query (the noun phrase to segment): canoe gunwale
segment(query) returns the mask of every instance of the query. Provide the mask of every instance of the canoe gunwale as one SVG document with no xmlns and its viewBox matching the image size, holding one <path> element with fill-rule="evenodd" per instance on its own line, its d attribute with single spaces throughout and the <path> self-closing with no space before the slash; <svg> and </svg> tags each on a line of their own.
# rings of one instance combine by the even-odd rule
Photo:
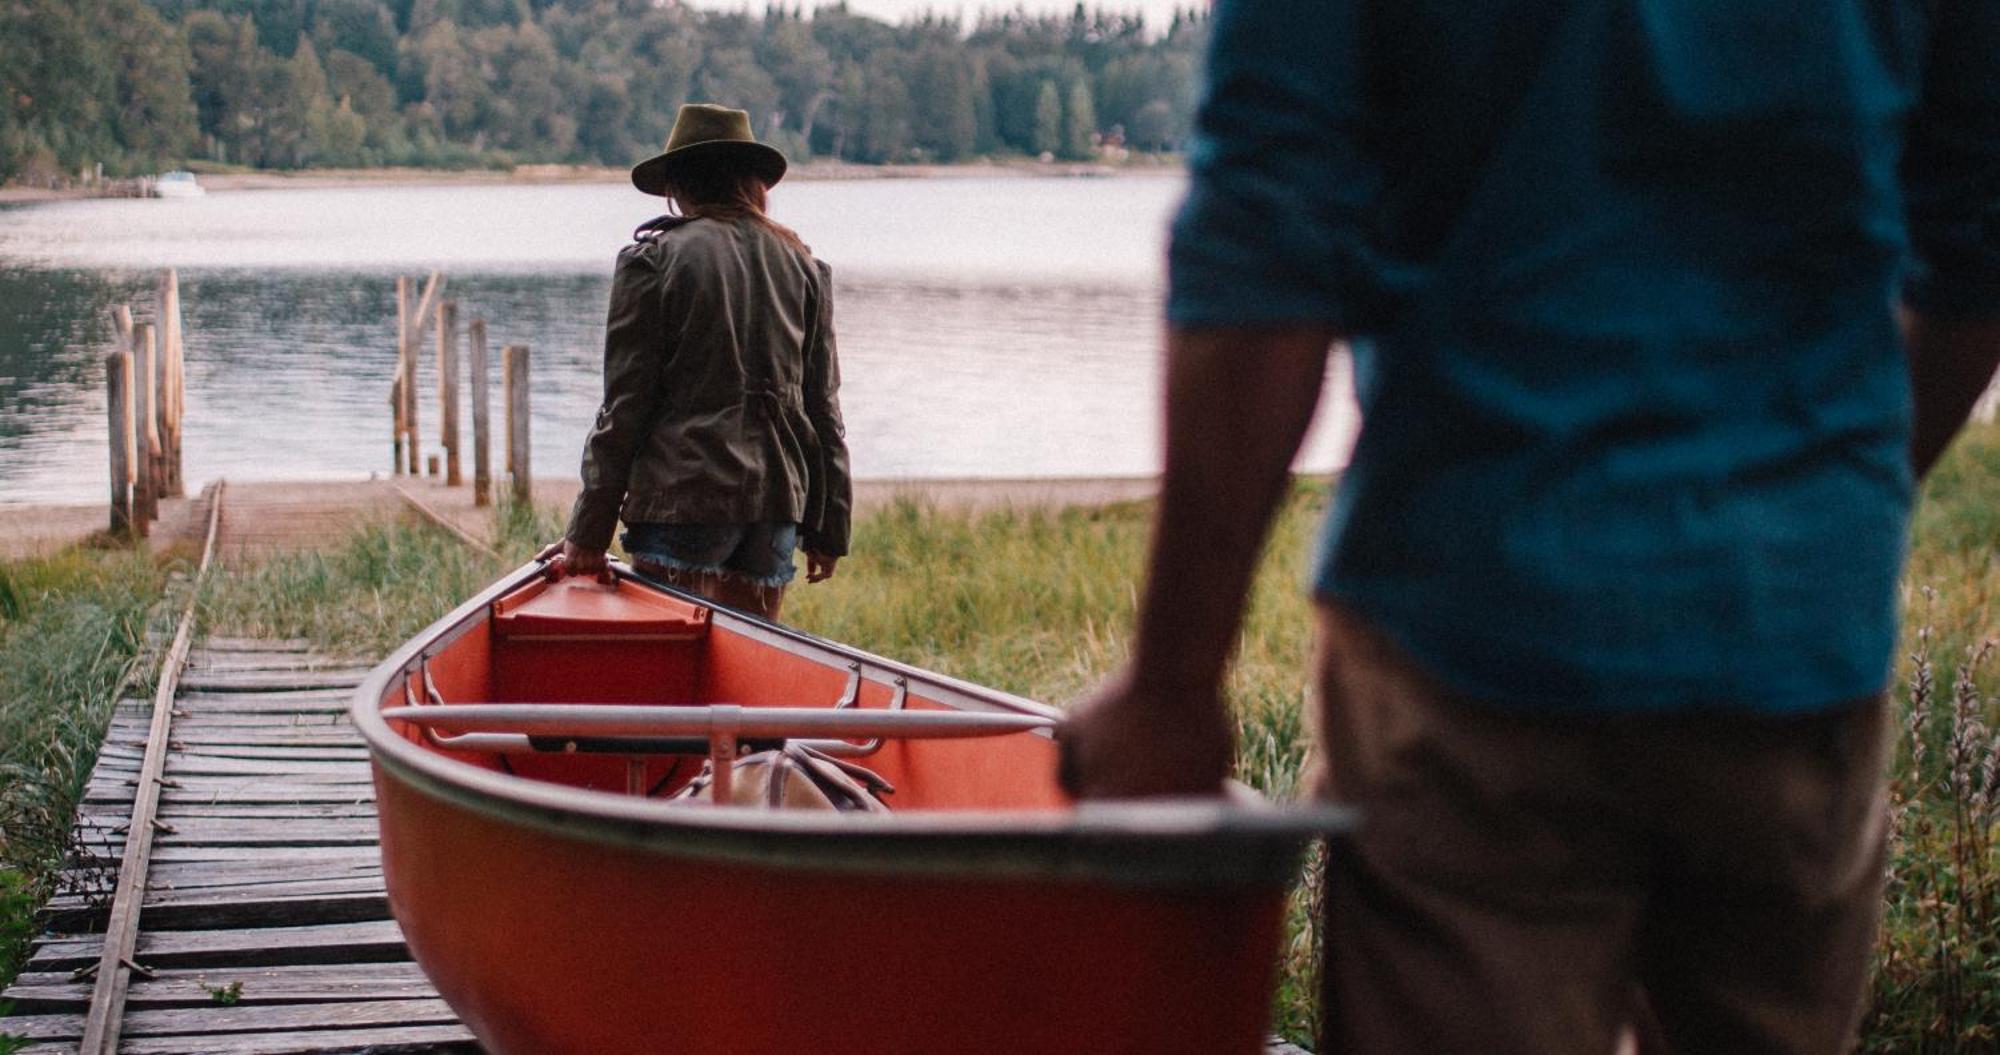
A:
<svg viewBox="0 0 2000 1055">
<path fill-rule="evenodd" d="M 425 657 L 446 647 L 485 618 L 494 600 L 544 574 L 544 565 L 534 561 L 512 572 L 404 644 L 363 679 L 350 708 L 353 723 L 367 742 L 380 779 L 393 779 L 423 794 L 479 814 L 553 835 L 677 858 L 826 873 L 1112 883 L 1131 886 L 1203 889 L 1284 886 L 1294 879 L 1298 851 L 1310 839 L 1341 834 L 1354 826 L 1351 810 L 1324 804 L 1281 809 L 1208 798 L 1082 804 L 1069 811 L 905 811 L 884 816 L 676 804 L 529 780 L 477 767 L 434 753 L 392 732 L 379 710 L 394 679 L 414 675 Z M 906 677 L 948 706 L 1059 717 L 1055 708 L 974 686 L 758 620 L 632 574 L 616 564 L 618 574 L 714 609 L 715 626 L 803 654 L 880 669 L 882 678 Z"/>
</svg>

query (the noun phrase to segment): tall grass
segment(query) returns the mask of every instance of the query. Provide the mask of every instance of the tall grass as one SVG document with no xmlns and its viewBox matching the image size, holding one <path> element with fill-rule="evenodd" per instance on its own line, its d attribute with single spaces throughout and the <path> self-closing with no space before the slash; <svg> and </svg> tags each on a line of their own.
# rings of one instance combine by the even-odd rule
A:
<svg viewBox="0 0 2000 1055">
<path fill-rule="evenodd" d="M 1913 545 L 1905 589 L 1905 627 L 1898 679 L 1899 740 L 1890 789 L 1890 854 L 1883 925 L 1878 936 L 1863 1049 L 1873 1052 L 2000 1053 L 2000 837 L 2000 697 L 2000 664 L 1994 659 L 2000 614 L 2000 430 L 1989 426 L 1970 431 L 1931 477 L 1913 527 Z"/>
<path fill-rule="evenodd" d="M 52 892 L 67 852 L 71 821 L 121 687 L 144 689 L 138 658 L 145 640 L 149 613 L 165 582 L 164 570 L 147 557 L 127 553 L 77 549 L 50 558 L 0 563 L 0 985 L 14 976 L 24 961 L 33 932 L 33 910 Z"/>
<path fill-rule="evenodd" d="M 481 554 L 434 527 L 395 519 L 366 524 L 324 550 L 287 554 L 250 567 L 228 568 L 213 576 L 202 602 L 201 624 L 212 635 L 308 639 L 331 653 L 372 659 L 383 655 L 504 573 L 534 555 L 540 544 L 558 536 L 561 528 L 553 516 L 508 506 L 498 514 L 498 559 Z"/>
</svg>

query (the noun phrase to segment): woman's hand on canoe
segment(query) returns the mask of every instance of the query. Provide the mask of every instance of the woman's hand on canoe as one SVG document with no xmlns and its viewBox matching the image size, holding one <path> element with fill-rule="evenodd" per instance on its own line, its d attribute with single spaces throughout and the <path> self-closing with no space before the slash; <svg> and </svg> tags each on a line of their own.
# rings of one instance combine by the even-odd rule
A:
<svg viewBox="0 0 2000 1055">
<path fill-rule="evenodd" d="M 1234 760 L 1234 732 L 1217 691 L 1180 691 L 1144 684 L 1128 670 L 1112 678 L 1092 696 L 1073 706 L 1059 728 L 1060 782 L 1067 793 L 1078 799 L 1135 798 L 1160 796 L 1221 794 Z"/>
<path fill-rule="evenodd" d="M 807 583 L 817 583 L 825 581 L 833 577 L 839 560 L 838 556 L 827 555 L 805 548 L 804 553 L 807 565 Z"/>
<path fill-rule="evenodd" d="M 536 558 L 550 564 L 553 571 L 559 576 L 590 575 L 602 581 L 609 581 L 612 577 L 605 550 L 584 548 L 569 540 L 565 539 L 547 546 Z"/>
</svg>

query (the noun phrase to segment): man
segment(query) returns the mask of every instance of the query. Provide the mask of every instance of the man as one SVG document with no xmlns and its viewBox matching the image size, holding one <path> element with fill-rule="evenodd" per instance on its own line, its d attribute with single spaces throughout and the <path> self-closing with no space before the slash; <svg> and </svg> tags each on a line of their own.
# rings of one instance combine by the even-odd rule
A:
<svg viewBox="0 0 2000 1055">
<path fill-rule="evenodd" d="M 1662 0 L 1220 0 L 1187 200 L 1174 228 L 1168 316 L 1166 476 L 1131 666 L 1077 712 L 1065 732 L 1065 780 L 1086 798 L 1216 791 L 1231 762 L 1230 724 L 1218 691 L 1252 569 L 1335 341 L 1351 339 L 1364 426 L 1333 506 L 1317 578 L 1323 791 L 1363 808 L 1363 831 L 1337 850 L 1328 874 L 1323 1051 L 1605 1053 L 1634 1018 L 1652 1021 L 1650 1046 L 1688 1052 L 1835 1052 L 1851 1041 L 1881 891 L 1884 706 L 1911 489 L 1955 434 L 2000 355 L 2000 5 L 1988 0 L 1732 3 Z"/>
</svg>

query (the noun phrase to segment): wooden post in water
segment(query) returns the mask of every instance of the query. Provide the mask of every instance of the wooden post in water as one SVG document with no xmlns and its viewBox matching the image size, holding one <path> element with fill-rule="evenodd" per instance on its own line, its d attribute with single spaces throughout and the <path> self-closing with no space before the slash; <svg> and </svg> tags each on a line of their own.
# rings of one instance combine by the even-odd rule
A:
<svg viewBox="0 0 2000 1055">
<path fill-rule="evenodd" d="M 132 346 L 133 328 L 133 318 L 129 304 L 119 304 L 114 307 L 111 312 L 116 332 L 117 347 L 121 350 L 129 352 Z"/>
<path fill-rule="evenodd" d="M 107 378 L 107 408 L 109 428 L 110 515 L 108 528 L 113 535 L 126 536 L 132 532 L 132 489 L 130 479 L 133 450 L 132 365 L 129 351 L 117 351 L 106 356 L 105 363 Z"/>
<path fill-rule="evenodd" d="M 532 484 L 530 451 L 529 348 L 523 345 L 510 345 L 503 350 L 507 407 L 508 459 L 512 484 L 512 496 L 515 503 L 532 506 Z"/>
<path fill-rule="evenodd" d="M 156 339 L 155 329 L 152 323 L 138 323 L 134 326 L 133 349 L 133 373 L 136 419 L 134 425 L 135 446 L 134 469 L 133 522 L 141 538 L 149 535 L 151 522 L 157 518 L 158 489 L 156 468 L 158 457 Z"/>
<path fill-rule="evenodd" d="M 471 406 L 474 472 L 473 477 L 474 501 L 476 508 L 491 505 L 490 413 L 488 352 L 486 328 L 483 318 L 473 318 L 468 325 L 468 362 L 471 380 Z"/>
<path fill-rule="evenodd" d="M 407 384 L 402 371 L 402 335 L 410 326 L 410 279 L 396 275 L 396 375 L 388 384 L 388 410 L 396 431 L 396 441 L 392 447 L 390 472 L 402 477 L 402 439 L 410 430 L 410 424 L 404 421 L 404 398 L 401 387 Z"/>
<path fill-rule="evenodd" d="M 444 451 L 446 487 L 454 487 L 462 485 L 460 450 L 459 403 L 459 368 L 456 300 L 446 300 L 439 305 L 437 311 L 438 391 L 440 406 L 440 443 Z"/>
<path fill-rule="evenodd" d="M 399 316 L 401 323 L 399 342 L 403 372 L 404 439 L 408 473 L 414 477 L 422 472 L 419 414 L 419 365 L 422 339 L 443 284 L 442 274 L 434 270 L 430 274 L 422 294 L 413 308 L 409 307 L 408 294 L 410 286 L 407 280 L 399 279 Z"/>
<path fill-rule="evenodd" d="M 405 457 L 405 472 L 414 477 L 420 473 L 420 457 L 417 444 L 414 346 L 411 334 L 414 325 L 409 278 L 398 276 L 397 283 L 398 322 L 398 355 L 400 390 L 399 420 L 402 433 L 402 447 Z"/>
<path fill-rule="evenodd" d="M 184 407 L 184 358 L 179 287 L 176 269 L 168 268 L 163 271 L 160 282 L 157 309 L 160 346 L 158 360 L 159 423 L 162 448 L 161 496 L 176 497 L 184 494 L 182 474 L 182 423 Z"/>
<path fill-rule="evenodd" d="M 403 451 L 403 442 L 405 429 L 403 418 L 403 380 L 399 355 L 396 366 L 389 396 L 389 403 L 392 413 L 392 474 L 401 476 L 404 472 Z"/>
</svg>

